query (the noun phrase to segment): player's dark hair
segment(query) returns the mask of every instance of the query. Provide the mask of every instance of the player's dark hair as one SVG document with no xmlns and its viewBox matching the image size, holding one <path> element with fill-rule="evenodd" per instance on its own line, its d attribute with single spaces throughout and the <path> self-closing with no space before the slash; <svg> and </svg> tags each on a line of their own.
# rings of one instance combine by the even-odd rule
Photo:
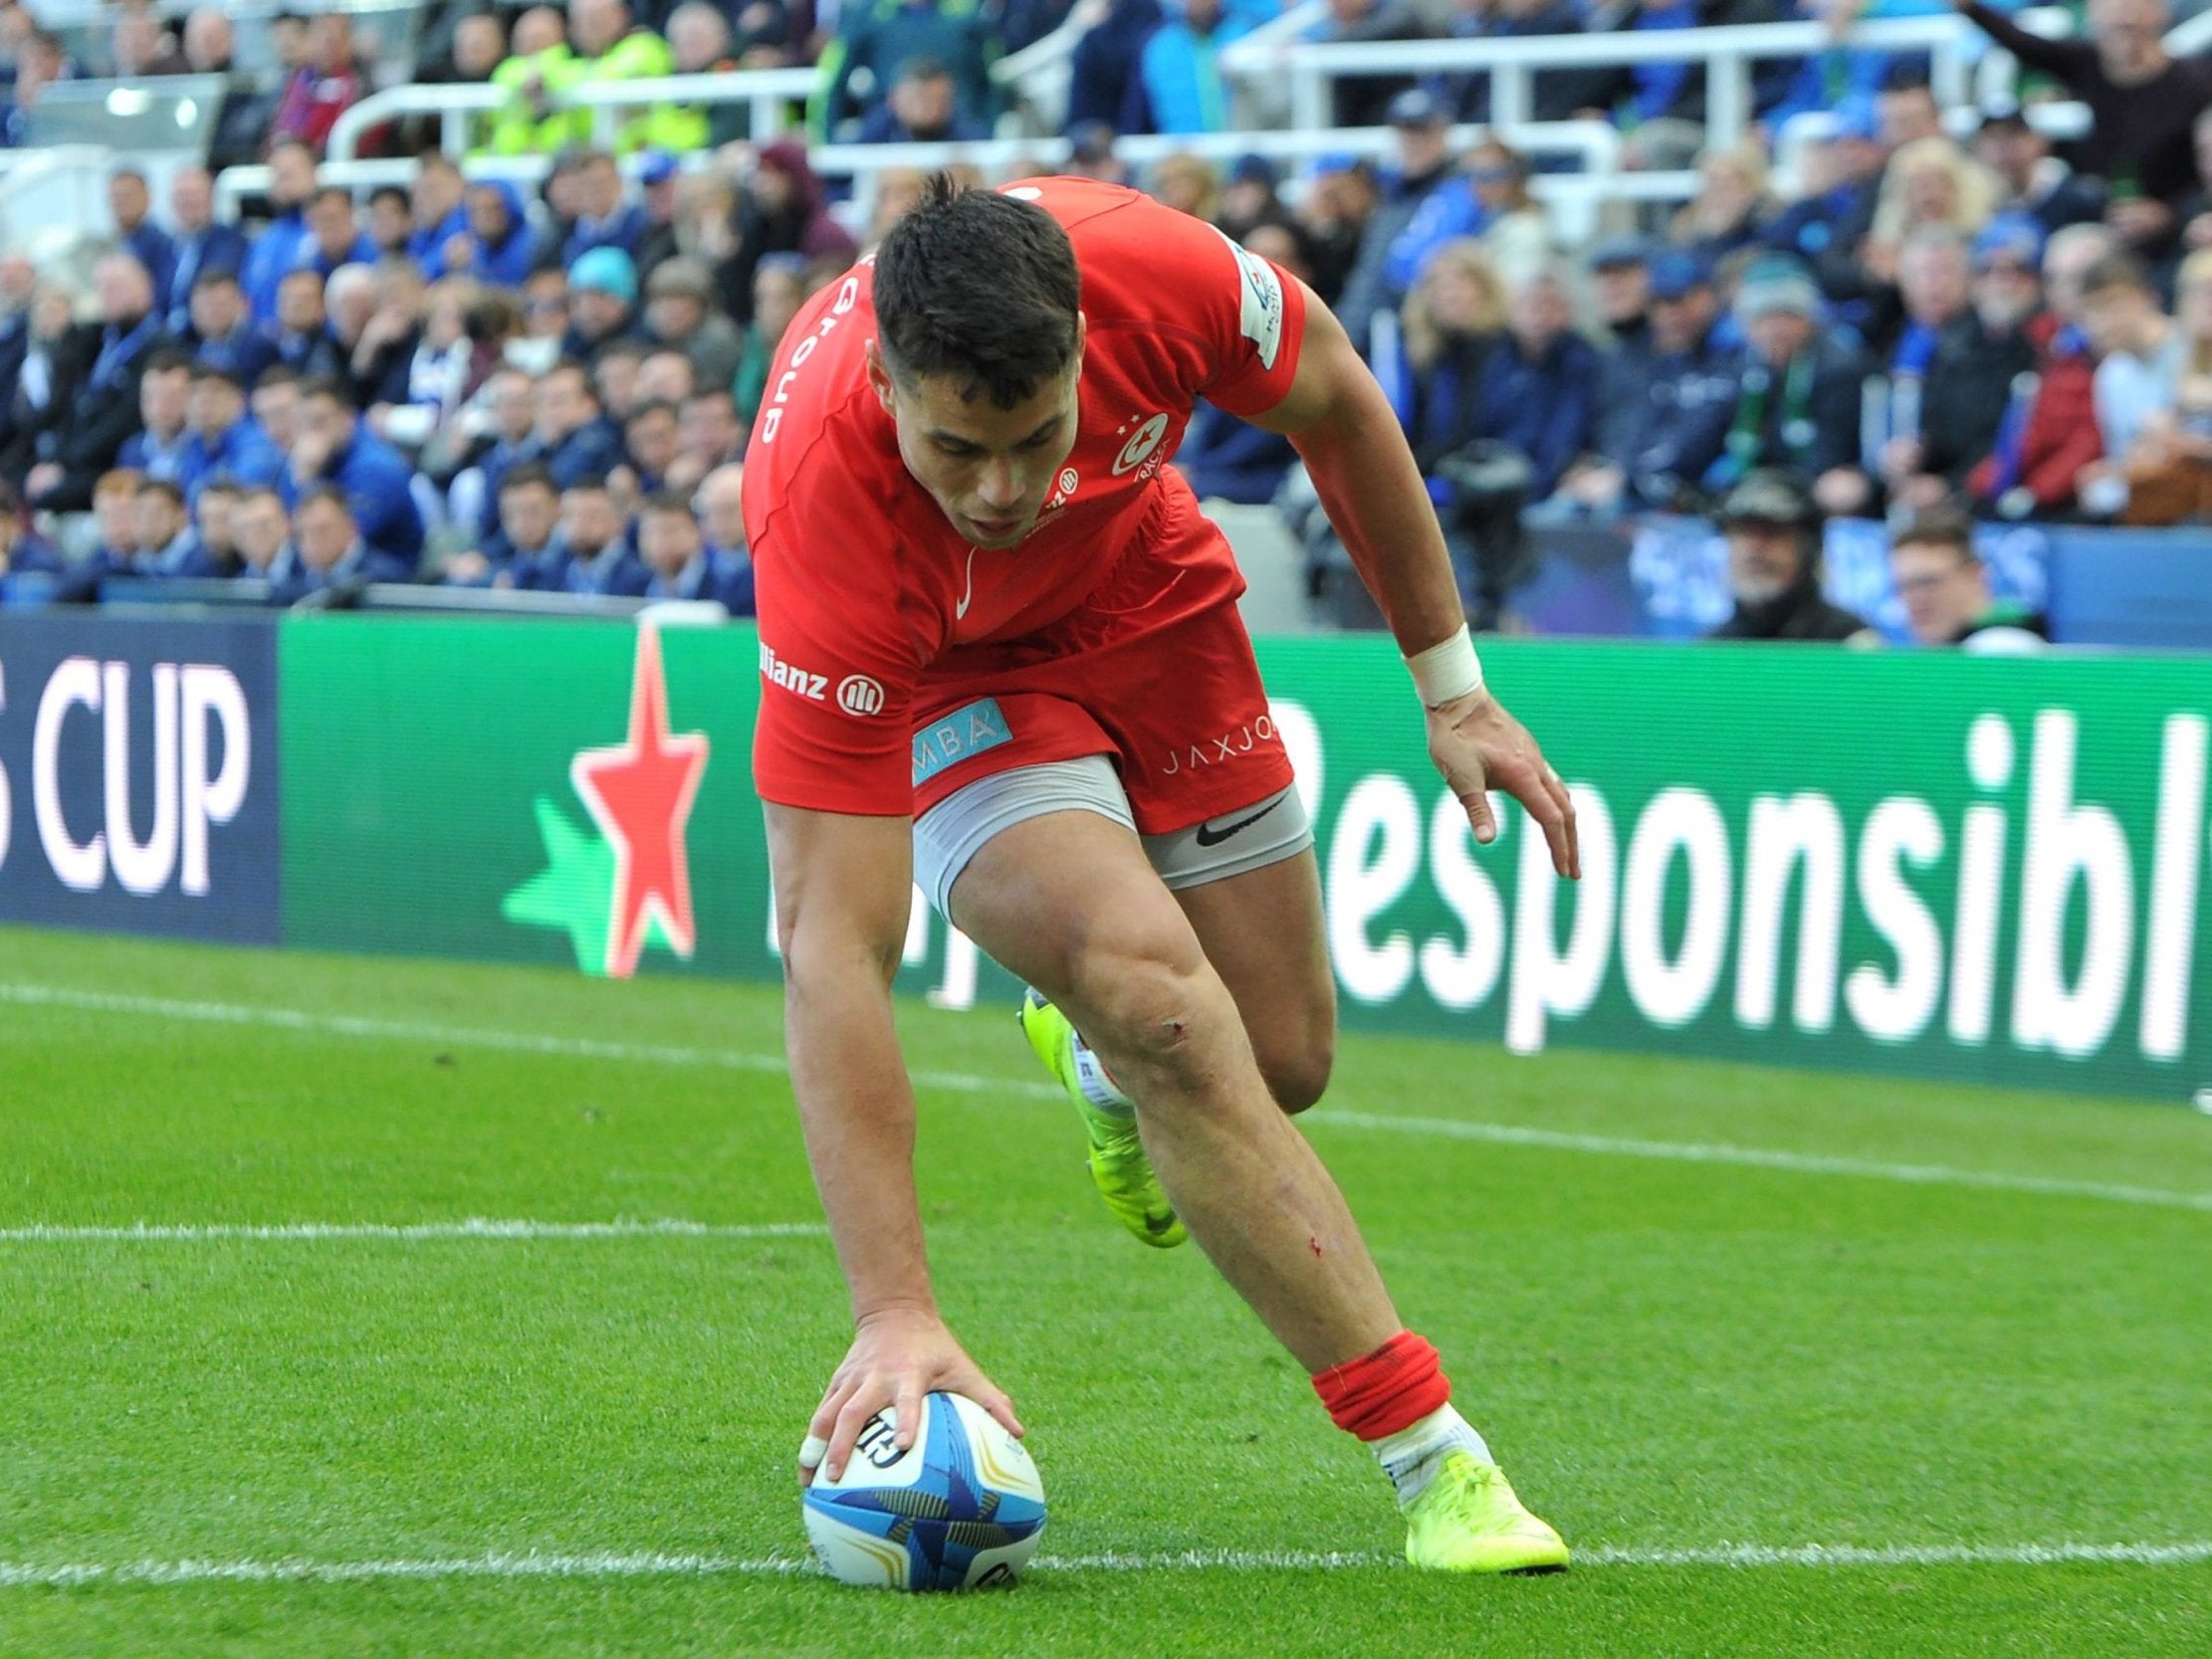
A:
<svg viewBox="0 0 2212 1659">
<path fill-rule="evenodd" d="M 1015 408 L 1045 381 L 1063 372 L 1076 354 L 1081 286 L 1072 248 L 1061 225 L 1032 203 L 991 190 L 964 191 L 948 174 L 933 175 L 920 201 L 886 236 L 877 255 L 874 294 L 880 347 L 892 372 L 903 379 L 944 374 L 957 378 L 964 401 L 987 394 L 999 409 Z"/>
</svg>

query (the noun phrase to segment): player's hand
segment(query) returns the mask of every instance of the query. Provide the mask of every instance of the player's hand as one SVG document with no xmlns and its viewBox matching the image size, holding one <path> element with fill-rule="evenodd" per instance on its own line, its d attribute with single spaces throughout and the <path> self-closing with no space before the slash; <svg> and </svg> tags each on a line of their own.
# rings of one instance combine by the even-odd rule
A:
<svg viewBox="0 0 2212 1659">
<path fill-rule="evenodd" d="M 912 1446 L 921 1420 L 924 1396 L 938 1389 L 962 1393 L 977 1401 L 1012 1435 L 1024 1435 L 1010 1399 L 972 1361 L 936 1314 L 899 1307 L 864 1317 L 811 1421 L 797 1470 L 800 1485 L 809 1484 L 815 1471 L 809 1453 L 833 1481 L 842 1474 L 862 1427 L 887 1404 L 896 1408 L 895 1444 L 902 1451 Z"/>
<path fill-rule="evenodd" d="M 1476 841 L 1485 845 L 1495 841 L 1497 829 L 1487 795 L 1491 788 L 1501 789 L 1521 804 L 1544 832 L 1556 872 L 1569 879 L 1580 879 L 1579 845 L 1573 804 L 1567 788 L 1528 732 L 1486 689 L 1428 712 L 1429 750 L 1438 769 L 1465 809 Z"/>
</svg>

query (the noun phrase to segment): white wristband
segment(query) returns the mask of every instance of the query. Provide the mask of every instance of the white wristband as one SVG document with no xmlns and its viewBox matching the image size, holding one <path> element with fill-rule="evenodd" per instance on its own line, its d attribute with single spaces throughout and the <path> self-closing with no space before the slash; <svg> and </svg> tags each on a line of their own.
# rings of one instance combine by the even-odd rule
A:
<svg viewBox="0 0 2212 1659">
<path fill-rule="evenodd" d="M 1483 690 L 1484 680 L 1468 627 L 1463 625 L 1453 636 L 1405 660 L 1424 706 L 1433 710 Z"/>
</svg>

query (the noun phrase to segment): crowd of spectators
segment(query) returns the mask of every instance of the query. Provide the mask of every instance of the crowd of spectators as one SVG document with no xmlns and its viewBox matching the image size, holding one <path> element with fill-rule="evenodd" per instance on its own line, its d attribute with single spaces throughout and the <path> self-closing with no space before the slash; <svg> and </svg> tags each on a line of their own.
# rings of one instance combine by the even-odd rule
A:
<svg viewBox="0 0 2212 1659">
<path fill-rule="evenodd" d="M 798 136 L 746 140 L 742 106 L 634 105 L 609 133 L 560 95 L 583 82 L 820 59 L 817 129 L 870 138 L 982 136 L 995 115 L 990 62 L 1065 18 L 1065 5 L 981 7 L 972 0 L 857 0 L 825 31 L 801 4 L 572 0 L 566 11 L 429 8 L 418 77 L 481 80 L 510 95 L 470 130 L 479 152 L 547 154 L 545 183 L 527 192 L 424 149 L 407 184 L 355 194 L 320 173 L 331 124 L 371 83 L 341 12 L 280 25 L 274 79 L 237 78 L 216 141 L 268 163 L 264 211 L 245 225 L 220 220 L 206 168 L 175 171 L 159 203 L 132 166 L 109 180 L 116 246 L 94 269 L 94 308 L 18 256 L 0 258 L 0 598 L 93 593 L 107 576 L 257 576 L 286 598 L 368 578 L 636 597 L 707 597 L 751 608 L 737 482 L 774 346 L 800 305 L 897 219 L 920 176 L 881 173 L 867 223 L 831 200 Z M 1134 176 L 1115 154 L 1123 130 L 1205 130 L 1228 118 L 1217 48 L 1274 13 L 1273 0 L 1111 0 L 1077 49 L 1067 169 L 1144 188 L 1301 276 L 1335 309 L 1392 393 L 1452 546 L 1470 616 L 1493 626 L 1530 568 L 1532 528 L 1688 512 L 1790 531 L 1767 540 L 1799 551 L 1806 517 L 2199 522 L 2212 509 L 2212 65 L 2165 56 L 2161 0 L 2091 0 L 2083 39 L 2040 41 L 1972 0 L 1960 9 L 2093 116 L 2088 135 L 2061 154 L 2020 104 L 1944 114 L 1915 61 L 1838 48 L 1761 78 L 1760 123 L 1741 141 L 1695 149 L 1696 197 L 1582 250 L 1559 248 L 1532 161 L 1490 133 L 1459 144 L 1458 123 L 1484 115 L 1484 78 L 1399 77 L 1341 84 L 1341 119 L 1391 127 L 1396 151 L 1383 165 L 1336 153 L 1287 172 L 1256 154 L 1223 169 L 1185 153 Z M 1280 505 L 1306 535 L 1321 588 L 1344 566 L 1285 441 L 1202 407 L 1177 462 L 1203 496 Z M 1614 117 L 1661 152 L 1702 114 L 1696 73 L 1662 64 L 1625 73 L 1539 75 L 1538 113 Z M 1458 0 L 1442 27 L 1460 38 L 1760 20 L 1771 9 Z M 232 28 L 217 8 L 190 11 L 172 37 L 148 8 L 117 10 L 103 71 L 231 73 Z M 0 53 L 13 73 L 12 132 L 43 87 L 79 68 L 15 6 L 0 5 Z M 1790 635 L 1823 622 L 1792 610 L 1818 569 L 1811 553 L 1778 590 L 1738 580 L 1739 630 Z M 1427 14 L 1375 0 L 1332 0 L 1322 32 L 1336 39 L 1416 39 Z M 1782 196 L 1771 141 L 1791 112 L 1833 110 Z"/>
</svg>

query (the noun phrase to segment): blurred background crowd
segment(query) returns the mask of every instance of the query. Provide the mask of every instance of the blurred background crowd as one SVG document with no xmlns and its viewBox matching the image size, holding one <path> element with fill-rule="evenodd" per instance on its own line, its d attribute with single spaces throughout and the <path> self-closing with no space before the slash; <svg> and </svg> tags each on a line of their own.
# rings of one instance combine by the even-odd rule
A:
<svg viewBox="0 0 2212 1659">
<path fill-rule="evenodd" d="M 1868 625 L 1820 591 L 1821 525 L 1852 518 L 1886 525 L 1892 580 L 1915 638 L 2032 645 L 2042 619 L 1998 595 L 1977 552 L 1977 523 L 2205 524 L 2212 505 L 2212 63 L 2168 44 L 2177 22 L 2160 0 L 2106 0 L 2022 23 L 1977 3 L 1745 0 L 1328 0 L 1287 11 L 1274 0 L 695 0 L 503 8 L 430 0 L 420 6 L 315 10 L 0 5 L 0 143 L 36 156 L 75 82 L 156 97 L 164 80 L 214 89 L 188 153 L 146 157 L 119 140 L 101 161 L 98 235 L 45 245 L 0 215 L 0 603 L 82 602 L 150 582 L 226 583 L 283 602 L 388 581 L 494 592 L 714 601 L 747 615 L 753 592 L 739 502 L 746 445 L 779 335 L 803 302 L 893 225 L 938 163 L 986 183 L 1062 170 L 1133 185 L 1266 255 L 1334 306 L 1392 395 L 1452 545 L 1470 617 L 1503 626 L 1554 530 L 1701 515 L 1728 531 L 1729 631 L 1764 637 L 1853 639 Z M 1328 620 L 1363 621 L 1344 558 L 1286 442 L 1203 407 L 1176 462 L 1203 498 L 1269 514 L 1298 548 L 1308 596 Z M 1266 95 L 1270 67 L 1302 47 L 1398 42 L 1400 71 L 1333 75 L 1319 127 Z M 1811 37 L 1722 90 L 1698 53 L 1711 31 L 1794 21 Z M 2013 71 L 1947 88 L 1935 54 L 1867 26 L 1917 20 Z M 752 84 L 723 95 L 682 80 L 606 105 L 588 88 L 775 71 L 776 121 Z M 1515 42 L 1535 71 L 1513 89 L 1439 47 Z M 1593 64 L 1574 45 L 1605 34 L 1667 41 L 1678 53 Z M 1058 69 L 1057 94 L 1035 100 L 1005 71 L 1027 59 Z M 386 89 L 474 89 L 441 117 Z M 1684 200 L 1632 184 L 1686 173 Z"/>
</svg>

